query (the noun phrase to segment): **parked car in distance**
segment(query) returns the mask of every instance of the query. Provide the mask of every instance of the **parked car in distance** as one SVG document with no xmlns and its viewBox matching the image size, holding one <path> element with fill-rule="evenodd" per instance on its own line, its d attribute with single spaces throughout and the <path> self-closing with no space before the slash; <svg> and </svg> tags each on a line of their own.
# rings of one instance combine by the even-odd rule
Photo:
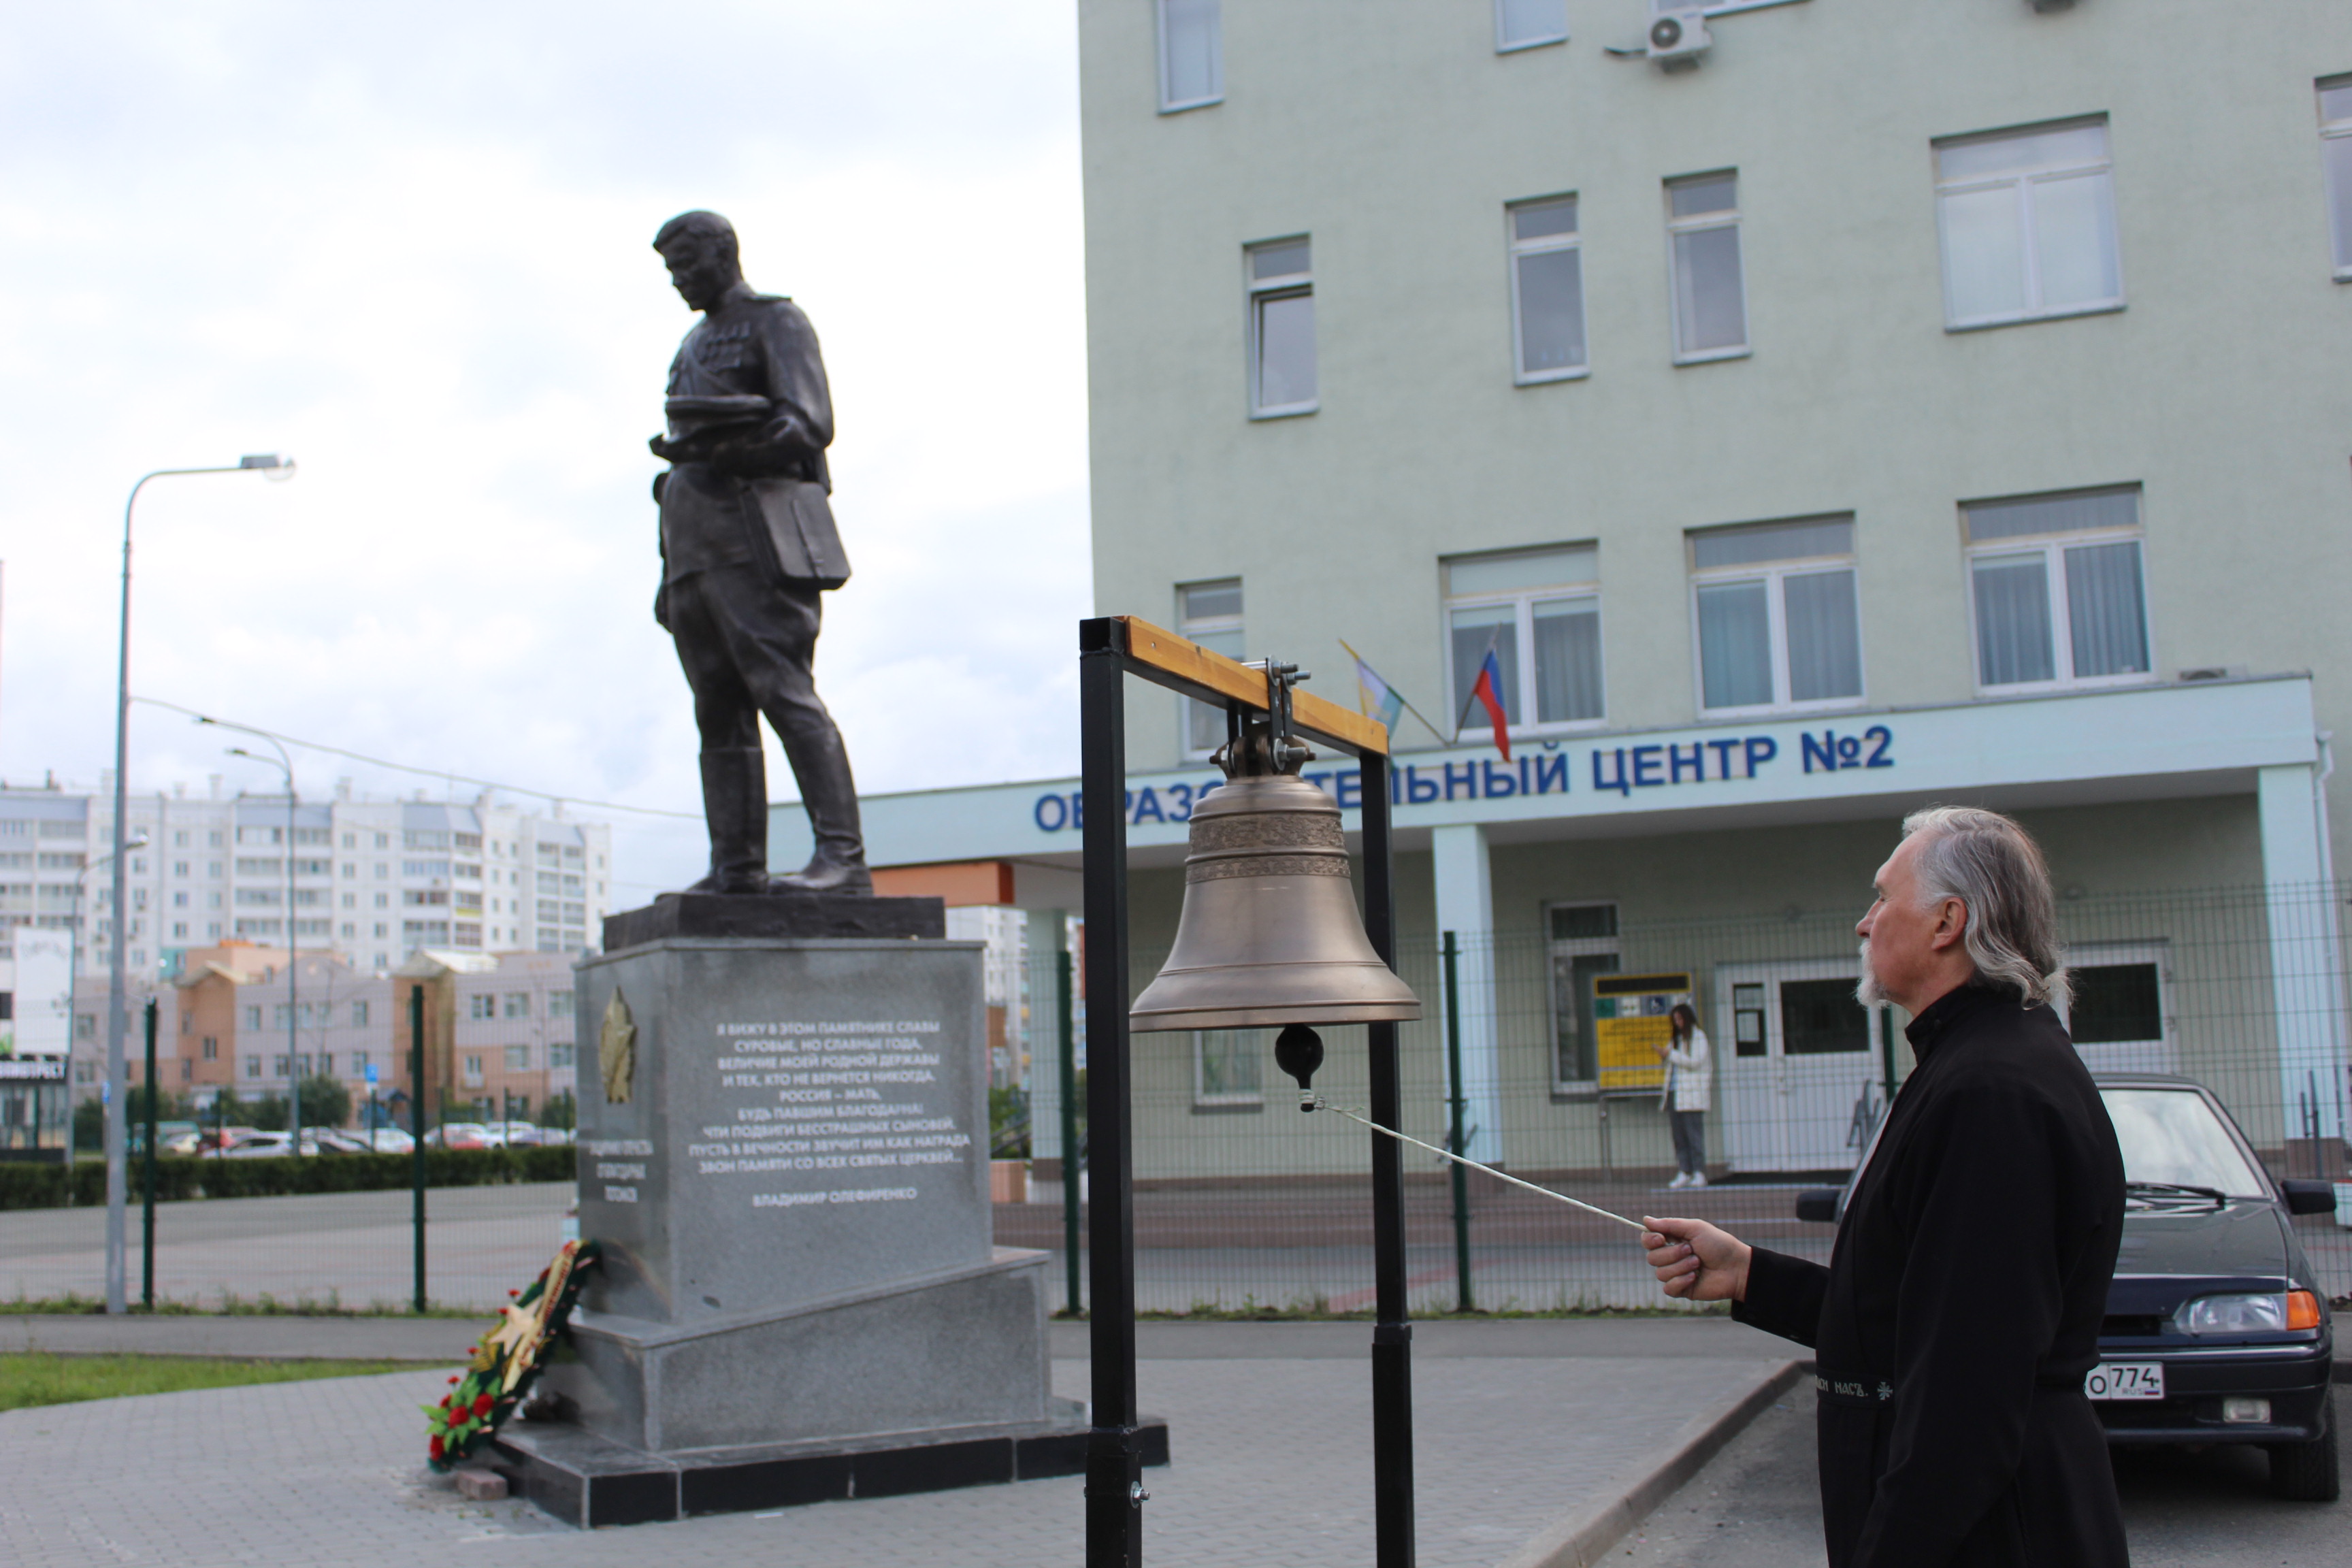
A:
<svg viewBox="0 0 2352 1568">
<path fill-rule="evenodd" d="M 490 1131 L 503 1134 L 504 1142 L 511 1146 L 538 1146 L 562 1143 L 568 1140 L 562 1130 L 545 1128 L 520 1121 L 492 1124 Z"/>
<path fill-rule="evenodd" d="M 2333 1501 L 2339 1496 L 2338 1438 L 2332 1402 L 2333 1341 L 2329 1301 L 2293 1231 L 2292 1215 L 2334 1211 L 2331 1183 L 2273 1179 L 2219 1100 L 2193 1079 L 2158 1074 L 2106 1074 L 2096 1077 L 2124 1156 L 2126 1194 L 2124 1232 L 2099 1342 L 2100 1362 L 2084 1382 L 2112 1446 L 2252 1444 L 2266 1449 L 2274 1495 L 2292 1500 Z M 1798 1199 L 1798 1218 L 1835 1222 L 1852 1188 L 1810 1190 Z"/>
<path fill-rule="evenodd" d="M 205 1146 L 206 1133 L 193 1131 L 168 1137 L 159 1136 L 159 1152 L 184 1156 L 197 1154 Z"/>
<path fill-rule="evenodd" d="M 291 1156 L 293 1152 L 293 1141 L 290 1133 L 281 1131 L 249 1131 L 226 1149 L 222 1156 L 229 1159 Z"/>
<path fill-rule="evenodd" d="M 194 1136 L 199 1131 L 197 1122 L 183 1120 L 162 1121 L 157 1123 L 157 1145 L 159 1152 L 173 1152 L 172 1146 L 175 1141 Z M 135 1116 L 130 1120 L 126 1131 L 126 1150 L 131 1156 L 143 1154 L 146 1131 L 144 1121 Z"/>
<path fill-rule="evenodd" d="M 304 1153 L 338 1153 L 368 1152 L 370 1148 L 362 1135 L 342 1129 L 306 1127 L 302 1131 Z"/>
<path fill-rule="evenodd" d="M 349 1135 L 365 1149 L 380 1153 L 409 1153 L 415 1148 L 415 1140 L 407 1131 L 397 1127 L 388 1126 L 373 1130 L 360 1129 L 352 1131 Z"/>
<path fill-rule="evenodd" d="M 479 1124 L 458 1122 L 446 1122 L 427 1132 L 425 1140 L 428 1147 L 454 1149 L 482 1149 L 495 1146 L 487 1129 Z"/>
</svg>

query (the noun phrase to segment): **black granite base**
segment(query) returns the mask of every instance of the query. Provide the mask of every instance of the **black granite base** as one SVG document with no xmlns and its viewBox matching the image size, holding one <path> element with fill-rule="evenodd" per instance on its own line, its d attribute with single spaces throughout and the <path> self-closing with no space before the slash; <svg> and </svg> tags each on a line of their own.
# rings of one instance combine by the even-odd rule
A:
<svg viewBox="0 0 2352 1568">
<path fill-rule="evenodd" d="M 564 1423 L 515 1422 L 502 1431 L 488 1453 L 488 1465 L 507 1479 L 510 1490 L 567 1524 L 593 1528 L 1084 1474 L 1088 1429 L 1075 1414 L 1059 1422 L 881 1436 L 837 1444 L 801 1443 L 660 1455 L 632 1449 Z M 1170 1463 L 1165 1419 L 1146 1416 L 1137 1434 L 1147 1467 Z"/>
<path fill-rule="evenodd" d="M 604 949 L 608 953 L 662 939 L 678 937 L 758 939 L 943 939 L 945 905 L 940 898 L 899 898 L 825 894 L 748 895 L 671 893 L 659 896 L 652 905 L 609 914 L 604 921 Z"/>
</svg>

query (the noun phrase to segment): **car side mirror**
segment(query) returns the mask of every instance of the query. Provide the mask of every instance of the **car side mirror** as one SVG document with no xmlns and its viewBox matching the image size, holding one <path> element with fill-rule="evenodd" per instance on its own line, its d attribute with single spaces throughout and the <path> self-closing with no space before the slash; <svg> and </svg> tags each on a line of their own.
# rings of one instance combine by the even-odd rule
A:
<svg viewBox="0 0 2352 1568">
<path fill-rule="evenodd" d="M 1839 1203 L 1843 1189 L 1832 1188 L 1805 1189 L 1798 1194 L 1795 1205 L 1795 1217 L 1801 1221 L 1834 1224 L 1839 1220 Z"/>
<path fill-rule="evenodd" d="M 2332 1214 L 2336 1208 L 2335 1184 L 2325 1180 L 2290 1179 L 2281 1183 L 2290 1215 Z"/>
</svg>

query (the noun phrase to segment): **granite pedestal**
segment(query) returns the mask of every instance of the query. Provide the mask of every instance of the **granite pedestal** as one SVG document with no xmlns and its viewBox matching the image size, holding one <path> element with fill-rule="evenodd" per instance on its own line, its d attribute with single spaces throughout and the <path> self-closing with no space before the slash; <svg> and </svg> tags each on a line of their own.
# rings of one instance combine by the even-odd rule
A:
<svg viewBox="0 0 2352 1568">
<path fill-rule="evenodd" d="M 525 1496 L 583 1525 L 1059 1473 L 1083 1468 L 1084 1412 L 1048 1394 L 1045 1253 L 993 1247 L 988 1190 L 982 943 L 941 940 L 943 911 L 935 899 L 685 897 L 611 918 L 606 952 L 577 967 L 580 1221 L 603 1251 L 571 1320 L 571 1349 L 549 1366 L 541 1384 L 564 1419 L 509 1426 L 498 1461 Z"/>
</svg>

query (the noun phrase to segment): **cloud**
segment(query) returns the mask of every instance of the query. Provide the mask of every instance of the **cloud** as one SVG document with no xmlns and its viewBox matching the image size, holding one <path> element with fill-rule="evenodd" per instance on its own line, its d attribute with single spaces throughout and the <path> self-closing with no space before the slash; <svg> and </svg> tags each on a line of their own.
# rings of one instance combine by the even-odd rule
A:
<svg viewBox="0 0 2352 1568">
<path fill-rule="evenodd" d="M 139 692 L 361 752 L 590 798 L 696 811 L 695 742 L 683 681 L 648 610 L 656 572 L 648 485 L 664 369 L 690 317 L 667 288 L 649 236 L 674 211 L 710 205 L 738 223 L 752 281 L 799 300 L 822 334 L 839 412 L 835 498 L 856 576 L 829 601 L 818 676 L 869 792 L 1075 771 L 1073 621 L 1087 612 L 1085 375 L 1074 18 L 1065 2 L 801 4 L 410 6 L 392 12 L 257 3 L 61 7 L 17 19 L 0 71 L 0 776 L 93 783 L 110 760 L 121 503 L 139 473 L 278 448 L 298 456 L 301 477 L 280 487 L 247 475 L 158 480 L 139 501 L 132 686 Z M 134 722 L 133 785 L 275 784 L 183 721 L 142 708 Z M 701 850 L 692 826 L 614 816 L 621 876 L 642 892 L 690 877 Z M 302 787 L 407 792 L 419 780 L 302 753 Z"/>
</svg>

